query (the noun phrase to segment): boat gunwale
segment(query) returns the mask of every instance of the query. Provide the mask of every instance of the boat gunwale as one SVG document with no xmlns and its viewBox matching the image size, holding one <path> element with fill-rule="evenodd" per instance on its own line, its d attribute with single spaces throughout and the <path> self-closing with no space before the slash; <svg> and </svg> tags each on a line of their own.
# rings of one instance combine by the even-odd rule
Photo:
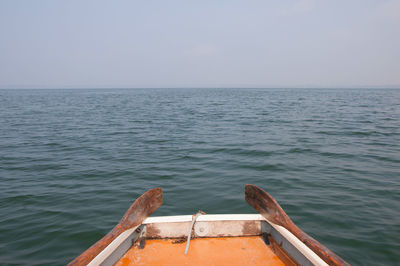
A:
<svg viewBox="0 0 400 266">
<path fill-rule="evenodd" d="M 220 222 L 229 221 L 233 222 L 248 221 L 260 221 L 261 225 L 259 236 L 266 232 L 269 237 L 273 237 L 289 256 L 293 258 L 302 265 L 327 265 L 323 260 L 288 230 L 267 220 L 259 214 L 206 214 L 198 217 L 196 222 Z M 177 216 L 165 216 L 149 217 L 140 225 L 129 229 L 122 233 L 96 256 L 88 265 L 104 265 L 113 264 L 119 260 L 122 255 L 126 252 L 139 237 L 143 230 L 146 230 L 146 226 L 153 226 L 159 224 L 172 224 L 190 223 L 192 220 L 192 215 L 179 215 Z M 166 239 L 172 237 L 160 237 L 161 239 L 165 238 Z M 211 236 L 200 236 L 203 237 L 213 237 Z M 232 236 L 236 238 L 241 236 Z M 186 236 L 189 232 L 185 232 Z"/>
<path fill-rule="evenodd" d="M 262 221 L 266 219 L 259 214 L 206 214 L 198 216 L 195 222 L 201 222 L 222 221 Z M 177 215 L 175 216 L 160 216 L 148 217 L 142 224 L 161 223 L 191 222 L 193 215 Z"/>
</svg>

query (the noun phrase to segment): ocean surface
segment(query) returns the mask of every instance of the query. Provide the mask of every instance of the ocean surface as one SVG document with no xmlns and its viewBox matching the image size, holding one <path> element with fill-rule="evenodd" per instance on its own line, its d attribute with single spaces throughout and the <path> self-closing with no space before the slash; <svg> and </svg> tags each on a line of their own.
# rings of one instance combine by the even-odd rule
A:
<svg viewBox="0 0 400 266">
<path fill-rule="evenodd" d="M 107 233 L 119 220 L 131 203 L 146 190 L 161 186 L 164 192 L 164 204 L 153 216 L 193 214 L 200 209 L 210 214 L 241 213 L 256 213 L 244 200 L 244 185 L 249 183 L 258 185 L 273 195 L 298 226 L 350 263 L 356 265 L 400 265 L 400 90 L 390 89 L 68 89 L 36 90 L 0 90 L 0 264 L 59 265 L 66 264 Z"/>
</svg>

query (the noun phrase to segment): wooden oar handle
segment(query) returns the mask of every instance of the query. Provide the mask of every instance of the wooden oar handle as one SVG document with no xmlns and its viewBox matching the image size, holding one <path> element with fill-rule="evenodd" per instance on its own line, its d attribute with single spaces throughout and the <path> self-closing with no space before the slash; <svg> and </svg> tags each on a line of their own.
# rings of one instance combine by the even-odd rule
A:
<svg viewBox="0 0 400 266">
<path fill-rule="evenodd" d="M 67 265 L 69 266 L 82 265 L 87 265 L 91 261 L 119 235 L 123 232 L 122 228 L 118 228 L 118 224 L 116 227 L 101 239 L 94 244 L 88 249 L 83 253 Z"/>
<path fill-rule="evenodd" d="M 350 265 L 345 261 L 326 247 L 310 236 L 303 231 L 299 228 L 293 223 L 292 225 L 288 225 L 287 229 L 299 239 L 322 259 L 327 263 L 330 265 Z"/>
<path fill-rule="evenodd" d="M 68 264 L 69 266 L 76 265 L 87 265 L 91 261 L 106 247 L 116 238 L 123 232 L 128 229 L 139 225 L 149 216 L 157 209 L 162 205 L 162 192 L 161 188 L 155 188 L 146 192 L 135 201 L 126 212 L 118 224 L 106 235 L 101 239 L 94 244 L 88 249 L 74 260 Z"/>
</svg>

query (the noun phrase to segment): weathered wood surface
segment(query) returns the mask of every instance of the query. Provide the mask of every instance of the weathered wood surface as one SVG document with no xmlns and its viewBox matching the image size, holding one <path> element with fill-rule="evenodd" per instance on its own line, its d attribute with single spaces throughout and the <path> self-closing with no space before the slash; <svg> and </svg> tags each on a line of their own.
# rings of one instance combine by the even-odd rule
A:
<svg viewBox="0 0 400 266">
<path fill-rule="evenodd" d="M 349 265 L 348 263 L 310 236 L 297 227 L 294 223 L 284 211 L 275 199 L 269 194 L 257 186 L 249 184 L 247 184 L 245 188 L 245 200 L 265 218 L 270 221 L 274 223 L 284 227 L 294 235 L 313 251 L 323 260 L 330 265 Z"/>
<path fill-rule="evenodd" d="M 128 229 L 139 225 L 149 216 L 162 205 L 162 192 L 161 188 L 155 188 L 146 192 L 135 201 L 130 207 L 124 215 L 120 221 L 110 232 L 75 259 L 67 265 L 86 265 L 102 251 L 106 247 L 119 235 L 123 232 Z"/>
</svg>

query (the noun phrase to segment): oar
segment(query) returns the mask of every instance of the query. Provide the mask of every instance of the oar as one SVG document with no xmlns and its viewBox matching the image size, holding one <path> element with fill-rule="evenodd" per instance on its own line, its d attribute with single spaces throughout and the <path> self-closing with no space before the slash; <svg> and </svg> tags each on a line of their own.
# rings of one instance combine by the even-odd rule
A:
<svg viewBox="0 0 400 266">
<path fill-rule="evenodd" d="M 139 225 L 149 216 L 162 205 L 162 192 L 161 188 L 155 188 L 146 192 L 135 201 L 126 212 L 120 221 L 110 232 L 97 242 L 88 249 L 78 257 L 67 265 L 86 265 L 95 257 L 119 235 L 126 230 Z"/>
<path fill-rule="evenodd" d="M 272 196 L 257 186 L 249 184 L 245 185 L 245 200 L 265 218 L 269 221 L 284 227 L 294 235 L 313 251 L 323 260 L 330 265 L 349 265 L 348 263 L 324 246 L 297 227 Z"/>
</svg>

